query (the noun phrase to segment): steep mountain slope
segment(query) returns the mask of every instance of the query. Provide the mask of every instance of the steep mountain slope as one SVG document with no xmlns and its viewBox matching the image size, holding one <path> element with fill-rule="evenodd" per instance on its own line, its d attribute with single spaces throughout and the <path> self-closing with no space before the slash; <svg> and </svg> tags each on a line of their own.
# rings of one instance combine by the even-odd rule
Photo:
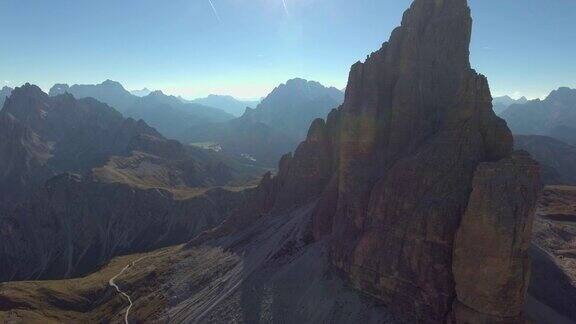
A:
<svg viewBox="0 0 576 324">
<path fill-rule="evenodd" d="M 51 177 L 54 173 L 49 166 L 46 165 L 48 160 L 52 157 L 50 145 L 40 139 L 38 135 L 23 125 L 10 114 L 0 113 L 0 211 L 4 207 L 15 203 L 23 199 L 29 190 L 34 186 Z"/>
<path fill-rule="evenodd" d="M 308 207 L 290 213 L 269 217 L 244 232 L 204 246 L 193 248 L 176 247 L 144 254 L 118 258 L 98 272 L 83 278 L 61 281 L 37 282 L 17 282 L 0 285 L 0 299 L 7 307 L 0 310 L 0 320 L 13 319 L 27 321 L 35 318 L 43 321 L 96 323 L 101 322 L 123 322 L 127 304 L 108 284 L 109 279 L 116 275 L 127 265 L 131 265 L 126 273 L 117 278 L 118 285 L 130 295 L 134 305 L 128 317 L 129 321 L 143 322 L 204 323 L 374 323 L 404 323 L 391 315 L 387 309 L 372 298 L 358 294 L 338 276 L 332 273 L 327 260 L 326 248 L 322 243 L 310 244 L 306 228 L 312 216 Z"/>
<path fill-rule="evenodd" d="M 239 100 L 231 96 L 223 95 L 209 95 L 208 97 L 202 98 L 198 98 L 191 101 L 191 102 L 206 106 L 217 108 L 222 110 L 236 117 L 240 117 L 245 111 L 247 107 L 256 107 L 261 101 L 253 101 Z"/>
<path fill-rule="evenodd" d="M 524 150 L 530 153 L 532 157 L 542 165 L 543 169 L 543 181 L 547 184 L 556 185 L 563 184 L 576 185 L 576 147 L 547 136 L 529 135 L 518 135 L 514 137 L 514 144 L 516 149 Z"/>
<path fill-rule="evenodd" d="M 316 82 L 299 79 L 293 79 L 275 89 L 254 109 L 248 108 L 242 116 L 226 123 L 200 125 L 192 128 L 182 135 L 181 139 L 186 142 L 214 142 L 219 144 L 224 150 L 233 154 L 253 157 L 256 163 L 267 166 L 274 166 L 285 152 L 294 150 L 299 142 L 305 138 L 308 125 L 316 118 L 323 118 L 334 108 L 342 102 L 343 93 L 334 88 L 327 88 Z"/>
<path fill-rule="evenodd" d="M 141 119 L 156 129 L 165 136 L 176 139 L 185 130 L 196 125 L 230 120 L 234 117 L 219 109 L 191 103 L 184 102 L 176 97 L 166 95 L 159 91 L 154 91 L 143 97 L 139 97 L 130 93 L 118 82 L 107 80 L 97 85 L 74 85 L 70 87 L 64 84 L 56 84 L 50 91 L 51 96 L 68 92 L 78 99 L 92 97 L 115 108 L 126 116 L 137 120 Z"/>
<path fill-rule="evenodd" d="M 184 200 L 176 200 L 171 192 L 160 189 L 141 189 L 121 183 L 101 183 L 69 174 L 64 174 L 50 180 L 28 200 L 13 210 L 0 214 L 0 261 L 0 281 L 40 279 L 55 279 L 75 277 L 91 272 L 115 256 L 145 251 L 186 242 L 199 232 L 217 226 L 237 202 L 241 194 L 218 189 L 210 190 Z"/>
<path fill-rule="evenodd" d="M 493 106 L 493 109 L 496 114 L 499 115 L 503 112 L 509 107 L 514 104 L 524 104 L 528 102 L 528 100 L 526 97 L 522 97 L 516 100 L 506 95 L 507 96 L 497 97 L 493 98 L 492 102 Z"/>
<path fill-rule="evenodd" d="M 534 100 L 522 105 L 512 105 L 505 111 L 501 115 L 507 122 L 510 128 L 514 134 L 523 135 L 540 135 L 549 136 L 560 140 L 570 144 L 576 144 L 576 112 L 576 89 L 564 88 L 560 88 L 552 92 L 545 100 Z"/>
<path fill-rule="evenodd" d="M 10 96 L 10 95 L 13 90 L 12 88 L 5 86 L 1 89 L 0 90 L 0 110 L 3 106 L 4 102 L 6 98 Z"/>
<path fill-rule="evenodd" d="M 3 125 L 0 129 L 3 153 L 0 157 L 1 165 L 0 191 L 5 194 L 1 197 L 2 203 L 15 202 L 25 193 L 54 175 L 66 171 L 80 172 L 104 163 L 112 155 L 128 154 L 133 139 L 139 136 L 160 136 L 157 132 L 144 123 L 125 118 L 111 108 L 93 99 L 76 100 L 70 95 L 50 97 L 35 86 L 27 84 L 15 89 L 0 113 Z"/>
</svg>

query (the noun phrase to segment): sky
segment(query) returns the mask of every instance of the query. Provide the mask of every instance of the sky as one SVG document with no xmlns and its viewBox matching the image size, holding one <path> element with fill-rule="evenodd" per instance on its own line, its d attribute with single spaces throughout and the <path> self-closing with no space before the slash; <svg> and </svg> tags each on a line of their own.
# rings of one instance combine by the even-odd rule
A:
<svg viewBox="0 0 576 324">
<path fill-rule="evenodd" d="M 410 5 L 410 0 L 105 0 L 0 0 L 0 85 L 17 86 L 30 81 L 47 91 L 54 83 L 93 84 L 109 79 L 121 82 L 128 89 L 160 89 L 167 93 L 192 98 L 213 94 L 228 94 L 241 98 L 258 98 L 264 96 L 279 84 L 295 77 L 318 81 L 328 86 L 345 87 L 350 66 L 378 48 L 388 39 L 393 28 L 399 24 L 404 10 Z M 476 70 L 488 77 L 493 95 L 526 96 L 530 98 L 543 97 L 553 89 L 563 86 L 576 87 L 576 0 L 469 0 L 474 22 L 471 50 L 471 63 Z"/>
</svg>

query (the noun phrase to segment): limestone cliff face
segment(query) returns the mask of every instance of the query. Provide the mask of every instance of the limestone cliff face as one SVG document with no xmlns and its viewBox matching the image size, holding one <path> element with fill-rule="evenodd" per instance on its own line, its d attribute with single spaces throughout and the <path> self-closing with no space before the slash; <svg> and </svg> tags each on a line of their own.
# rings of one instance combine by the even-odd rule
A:
<svg viewBox="0 0 576 324">
<path fill-rule="evenodd" d="M 437 322 L 455 319 L 459 322 L 483 317 L 517 319 L 525 293 L 525 279 L 528 275 L 525 244 L 529 240 L 531 219 L 540 185 L 538 167 L 525 156 L 520 161 L 512 155 L 512 136 L 504 121 L 492 112 L 492 99 L 486 78 L 470 68 L 469 47 L 472 22 L 466 0 L 416 0 L 404 15 L 401 26 L 394 30 L 389 41 L 363 63 L 352 66 L 344 104 L 329 115 L 326 122 L 314 121 L 307 138 L 291 158 L 281 164 L 278 176 L 269 181 L 275 186 L 274 201 L 269 210 L 281 209 L 318 199 L 313 226 L 315 240 L 326 240 L 330 247 L 332 264 L 346 274 L 355 287 L 381 300 L 403 314 L 414 314 L 416 321 Z M 475 224 L 484 224 L 477 234 L 486 240 L 469 241 L 466 237 L 456 238 L 458 233 L 471 231 Z M 453 305 L 465 305 L 469 308 L 468 317 L 454 311 Z M 467 256 L 489 248 L 495 254 Z M 512 308 L 504 310 L 498 303 L 505 299 Z M 480 296 L 485 304 L 471 302 Z M 473 271 L 483 268 L 482 277 Z M 482 199 L 492 199 L 485 206 Z"/>
<path fill-rule="evenodd" d="M 481 322 L 486 321 L 506 323 L 512 321 L 519 321 L 529 283 L 530 263 L 528 252 L 531 241 L 532 226 L 536 207 L 534 203 L 537 199 L 541 188 L 537 185 L 539 177 L 540 167 L 525 152 L 516 152 L 511 157 L 495 162 L 481 163 L 476 170 L 473 182 L 473 188 L 466 211 L 463 216 L 454 242 L 453 271 L 458 299 L 454 304 L 455 316 L 458 322 Z"/>
</svg>

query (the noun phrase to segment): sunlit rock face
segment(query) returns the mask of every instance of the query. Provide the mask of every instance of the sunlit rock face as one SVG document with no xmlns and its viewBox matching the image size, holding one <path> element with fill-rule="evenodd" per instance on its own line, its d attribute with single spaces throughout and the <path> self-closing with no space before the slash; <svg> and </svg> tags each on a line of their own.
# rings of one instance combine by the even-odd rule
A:
<svg viewBox="0 0 576 324">
<path fill-rule="evenodd" d="M 540 189 L 539 168 L 528 156 L 512 153 L 512 136 L 504 121 L 493 114 L 488 80 L 470 68 L 469 54 L 472 20 L 466 0 L 416 0 L 404 15 L 401 26 L 394 30 L 389 41 L 363 63 L 357 63 L 351 68 L 344 105 L 330 113 L 326 121 L 314 121 L 306 140 L 299 146 L 294 155 L 283 159 L 278 176 L 264 183 L 275 203 L 266 200 L 266 211 L 271 212 L 318 199 L 312 227 L 315 239 L 328 241 L 332 266 L 344 273 L 354 287 L 382 301 L 400 313 L 411 314 L 420 322 L 465 321 L 483 318 L 514 321 L 520 319 L 528 274 L 526 246 L 537 194 Z M 471 242 L 463 233 L 472 231 L 480 239 Z M 481 267 L 485 272 L 482 277 L 473 272 Z M 506 299 L 510 309 L 497 305 Z M 494 253 L 478 254 L 486 249 Z M 482 302 L 472 302 L 477 296 Z"/>
</svg>

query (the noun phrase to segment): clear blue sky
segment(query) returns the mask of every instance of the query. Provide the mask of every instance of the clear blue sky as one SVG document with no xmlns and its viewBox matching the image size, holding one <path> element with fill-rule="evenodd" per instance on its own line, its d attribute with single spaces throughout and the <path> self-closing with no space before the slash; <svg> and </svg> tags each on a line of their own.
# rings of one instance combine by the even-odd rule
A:
<svg viewBox="0 0 576 324">
<path fill-rule="evenodd" d="M 218 17 L 206 0 L 0 0 L 0 82 L 14 86 L 30 81 L 47 90 L 54 82 L 79 83 L 97 83 L 107 79 L 118 80 L 129 89 L 148 87 L 191 98 L 211 93 L 228 94 L 244 98 L 264 96 L 276 85 L 294 77 L 303 77 L 341 88 L 345 86 L 350 65 L 379 48 L 400 21 L 402 13 L 409 5 L 409 0 L 285 0 L 286 10 L 282 0 L 212 0 Z M 480 72 L 488 76 L 494 95 L 510 94 L 517 96 L 540 97 L 560 86 L 576 87 L 576 0 L 469 0 L 475 21 L 472 48 L 472 64 Z"/>
</svg>

